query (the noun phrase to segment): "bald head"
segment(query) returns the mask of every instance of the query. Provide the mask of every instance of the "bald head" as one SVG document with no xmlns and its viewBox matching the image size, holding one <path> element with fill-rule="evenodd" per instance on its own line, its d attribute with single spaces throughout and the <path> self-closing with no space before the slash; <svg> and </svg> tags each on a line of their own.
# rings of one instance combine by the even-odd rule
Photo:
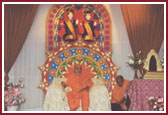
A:
<svg viewBox="0 0 168 115">
<path fill-rule="evenodd" d="M 82 72 L 82 66 L 78 64 L 75 64 L 74 66 L 74 70 L 75 74 L 80 75 Z"/>
</svg>

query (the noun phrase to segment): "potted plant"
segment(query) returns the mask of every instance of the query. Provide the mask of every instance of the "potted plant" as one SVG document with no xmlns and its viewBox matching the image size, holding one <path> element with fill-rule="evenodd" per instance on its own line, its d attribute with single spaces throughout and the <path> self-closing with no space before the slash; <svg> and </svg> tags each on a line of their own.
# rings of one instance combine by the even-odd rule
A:
<svg viewBox="0 0 168 115">
<path fill-rule="evenodd" d="M 22 94 L 20 90 L 22 88 L 24 88 L 24 84 L 21 82 L 23 82 L 23 78 L 20 78 L 19 81 L 19 83 L 14 84 L 11 82 L 9 82 L 5 83 L 4 94 L 4 101 L 5 107 L 7 111 L 17 111 L 21 104 L 25 102 L 25 98 L 21 96 L 23 95 Z"/>
</svg>

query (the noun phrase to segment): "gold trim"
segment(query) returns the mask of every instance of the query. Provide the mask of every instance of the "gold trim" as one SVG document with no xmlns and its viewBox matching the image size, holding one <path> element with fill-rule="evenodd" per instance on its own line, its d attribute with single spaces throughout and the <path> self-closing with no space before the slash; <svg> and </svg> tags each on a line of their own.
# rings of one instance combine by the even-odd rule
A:
<svg viewBox="0 0 168 115">
<path fill-rule="evenodd" d="M 76 34 L 73 26 L 72 21 L 71 23 L 68 19 L 68 21 L 66 21 L 66 23 L 68 27 L 69 30 L 71 31 L 74 38 L 75 39 L 76 39 L 76 35 L 74 34 Z"/>
<path fill-rule="evenodd" d="M 69 40 L 69 39 L 73 40 L 74 39 L 73 35 L 67 35 L 65 38 L 65 40 Z"/>
<path fill-rule="evenodd" d="M 154 56 L 156 60 L 157 71 L 163 71 L 163 68 L 161 66 L 160 60 L 157 53 L 156 53 L 154 49 L 151 49 L 149 53 L 147 54 L 147 58 L 145 60 L 143 68 L 148 71 L 149 71 L 149 66 L 151 57 Z"/>
<path fill-rule="evenodd" d="M 144 75 L 144 79 L 148 79 L 157 80 L 164 80 L 164 72 L 148 72 Z"/>
<path fill-rule="evenodd" d="M 93 38 L 93 34 L 90 26 L 88 22 L 86 21 L 85 20 L 84 25 L 85 27 L 88 34 L 88 35 L 85 36 L 85 40 L 95 40 Z"/>
</svg>

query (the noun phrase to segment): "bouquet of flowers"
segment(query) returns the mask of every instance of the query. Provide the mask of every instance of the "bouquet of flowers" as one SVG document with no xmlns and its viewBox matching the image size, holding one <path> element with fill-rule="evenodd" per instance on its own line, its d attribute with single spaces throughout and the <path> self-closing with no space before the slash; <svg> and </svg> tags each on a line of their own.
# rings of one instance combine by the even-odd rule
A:
<svg viewBox="0 0 168 115">
<path fill-rule="evenodd" d="M 135 69 L 139 69 L 139 68 L 143 63 L 143 62 L 140 57 L 141 55 L 141 51 L 138 52 L 138 54 L 137 52 L 135 57 L 132 55 L 127 56 L 129 57 L 129 60 L 126 61 L 127 66 L 128 65 L 135 70 Z"/>
<path fill-rule="evenodd" d="M 140 67 L 143 63 L 143 61 L 141 59 L 141 51 L 138 52 L 138 54 L 137 52 L 135 57 L 132 55 L 127 56 L 129 57 L 129 60 L 126 61 L 127 66 L 128 65 L 135 70 L 135 73 L 134 78 L 137 79 L 138 77 L 137 72 L 140 68 Z"/>
<path fill-rule="evenodd" d="M 148 102 L 150 107 L 155 111 L 164 111 L 164 99 L 160 97 L 157 98 L 151 97 L 150 96 Z"/>
<path fill-rule="evenodd" d="M 23 103 L 25 102 L 25 98 L 23 98 L 21 93 L 20 88 L 23 88 L 24 86 L 25 85 L 21 82 L 23 82 L 23 78 L 20 78 L 19 81 L 20 82 L 15 84 L 15 85 L 11 82 L 9 82 L 5 83 L 4 97 L 4 101 L 5 107 L 10 106 L 8 107 L 13 106 L 19 105 L 17 106 L 19 106 Z"/>
</svg>

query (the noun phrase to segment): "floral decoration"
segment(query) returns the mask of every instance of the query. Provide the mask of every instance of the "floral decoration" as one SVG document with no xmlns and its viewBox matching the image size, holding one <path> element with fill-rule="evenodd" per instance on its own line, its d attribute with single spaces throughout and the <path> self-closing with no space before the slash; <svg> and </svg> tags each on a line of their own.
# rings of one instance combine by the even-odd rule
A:
<svg viewBox="0 0 168 115">
<path fill-rule="evenodd" d="M 132 55 L 127 56 L 129 57 L 129 60 L 126 61 L 127 66 L 128 65 L 135 70 L 135 69 L 139 69 L 140 67 L 143 63 L 143 61 L 140 56 L 141 56 L 141 51 L 138 52 L 138 54 L 137 52 L 135 57 Z"/>
<path fill-rule="evenodd" d="M 164 101 L 163 97 L 154 98 L 153 95 L 151 98 L 150 96 L 148 102 L 150 107 L 155 111 L 164 111 Z"/>
<path fill-rule="evenodd" d="M 5 83 L 4 94 L 4 104 L 6 108 L 12 106 L 19 106 L 27 100 L 23 97 L 20 89 L 23 88 L 24 88 L 24 84 L 21 82 L 23 82 L 23 78 L 20 78 L 19 81 L 19 83 L 14 84 L 11 82 L 9 82 Z"/>
</svg>

